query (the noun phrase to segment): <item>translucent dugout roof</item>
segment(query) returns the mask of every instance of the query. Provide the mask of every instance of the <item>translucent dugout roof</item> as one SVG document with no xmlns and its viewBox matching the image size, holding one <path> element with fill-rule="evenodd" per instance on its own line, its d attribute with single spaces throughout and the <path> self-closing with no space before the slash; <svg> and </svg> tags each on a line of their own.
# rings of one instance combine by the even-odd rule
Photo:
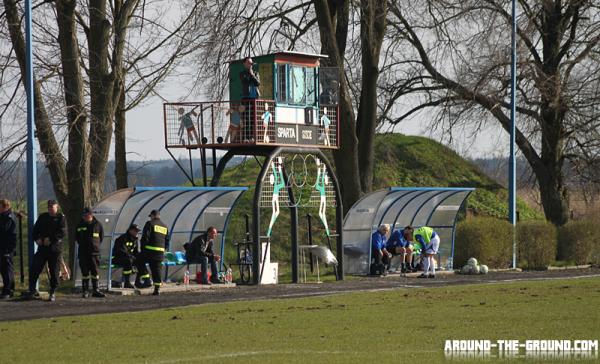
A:
<svg viewBox="0 0 600 364">
<path fill-rule="evenodd" d="M 155 209 L 160 211 L 162 221 L 169 227 L 170 243 L 169 252 L 184 251 L 183 244 L 190 241 L 203 232 L 210 226 L 216 227 L 219 234 L 216 240 L 215 251 L 224 251 L 225 234 L 232 209 L 243 192 L 248 189 L 244 187 L 136 187 L 119 190 L 107 196 L 96 205 L 93 210 L 96 218 L 102 223 L 104 230 L 104 239 L 101 245 L 101 257 L 106 258 L 102 261 L 107 265 L 114 242 L 120 235 L 124 234 L 132 223 L 136 223 L 142 228 L 149 219 L 148 215 Z M 166 271 L 167 279 L 179 273 L 180 269 L 174 268 Z M 105 268 L 107 275 L 101 275 L 101 279 L 111 277 L 111 269 Z"/>
<path fill-rule="evenodd" d="M 371 235 L 382 224 L 390 224 L 392 232 L 408 225 L 415 226 L 428 226 L 434 229 L 440 237 L 439 266 L 443 268 L 451 269 L 454 246 L 454 237 L 457 215 L 462 205 L 474 188 L 417 188 L 389 187 L 366 195 L 354 204 L 345 217 L 343 229 L 344 235 L 344 269 L 347 274 L 368 274 L 371 258 Z"/>
</svg>

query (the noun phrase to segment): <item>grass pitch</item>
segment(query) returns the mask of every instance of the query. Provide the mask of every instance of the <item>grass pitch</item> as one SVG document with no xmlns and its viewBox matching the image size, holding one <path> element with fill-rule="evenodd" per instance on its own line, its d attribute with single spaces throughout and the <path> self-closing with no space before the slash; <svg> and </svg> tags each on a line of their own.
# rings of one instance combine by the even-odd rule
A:
<svg viewBox="0 0 600 364">
<path fill-rule="evenodd" d="M 62 363 L 73 362 L 152 363 L 225 362 L 289 363 L 358 362 L 445 362 L 444 339 L 600 339 L 600 278 L 520 282 L 354 293 L 320 297 L 236 302 L 142 312 L 69 317 L 0 323 L 0 356 L 5 363 L 27 362 Z M 527 362 L 542 362 L 528 358 Z"/>
</svg>

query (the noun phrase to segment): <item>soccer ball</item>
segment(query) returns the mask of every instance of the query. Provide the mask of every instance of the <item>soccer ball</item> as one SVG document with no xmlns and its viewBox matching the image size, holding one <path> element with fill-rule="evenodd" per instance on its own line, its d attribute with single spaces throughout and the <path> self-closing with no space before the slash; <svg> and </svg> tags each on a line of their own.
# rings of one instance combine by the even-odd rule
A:
<svg viewBox="0 0 600 364">
<path fill-rule="evenodd" d="M 471 266 L 477 266 L 478 264 L 477 259 L 472 257 L 470 259 L 469 257 L 467 264 Z"/>
<path fill-rule="evenodd" d="M 470 274 L 479 274 L 480 272 L 480 266 L 476 265 L 474 266 L 470 266 L 471 270 Z"/>
<path fill-rule="evenodd" d="M 464 265 L 466 266 L 463 266 L 461 270 L 461 274 L 470 274 L 471 270 L 471 267 L 468 265 Z"/>
<path fill-rule="evenodd" d="M 489 269 L 487 265 L 481 265 L 479 271 L 480 274 L 487 274 L 489 271 Z"/>
</svg>

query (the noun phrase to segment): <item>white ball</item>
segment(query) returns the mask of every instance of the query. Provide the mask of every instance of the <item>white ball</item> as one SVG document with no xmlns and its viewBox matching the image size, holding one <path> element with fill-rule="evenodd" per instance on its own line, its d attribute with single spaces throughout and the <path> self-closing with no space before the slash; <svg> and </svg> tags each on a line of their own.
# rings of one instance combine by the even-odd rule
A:
<svg viewBox="0 0 600 364">
<path fill-rule="evenodd" d="M 480 272 L 480 266 L 476 265 L 474 266 L 470 266 L 471 270 L 470 274 L 479 274 Z"/>
<path fill-rule="evenodd" d="M 464 265 L 466 266 L 463 266 L 461 270 L 461 274 L 470 274 L 471 268 L 469 265 Z"/>
<path fill-rule="evenodd" d="M 471 266 L 477 266 L 478 264 L 477 259 L 472 257 L 470 259 L 469 257 L 467 264 Z"/>
<path fill-rule="evenodd" d="M 480 268 L 480 272 L 478 273 L 483 274 L 487 274 L 489 271 L 489 269 L 487 265 L 481 265 Z"/>
</svg>

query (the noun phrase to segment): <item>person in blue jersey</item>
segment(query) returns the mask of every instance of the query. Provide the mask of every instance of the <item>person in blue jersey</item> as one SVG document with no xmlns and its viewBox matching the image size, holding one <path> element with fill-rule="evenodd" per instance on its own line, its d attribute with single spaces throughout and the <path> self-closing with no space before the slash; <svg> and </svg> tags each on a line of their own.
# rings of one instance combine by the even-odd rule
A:
<svg viewBox="0 0 600 364">
<path fill-rule="evenodd" d="M 414 228 L 413 232 L 408 235 L 409 240 L 419 242 L 422 248 L 422 254 L 423 272 L 418 278 L 435 278 L 435 266 L 434 257 L 438 254 L 440 242 L 440 237 L 431 227 L 423 226 L 422 227 Z"/>
<path fill-rule="evenodd" d="M 409 225 L 403 229 L 394 231 L 387 242 L 387 250 L 393 254 L 401 256 L 401 272 L 404 273 L 408 272 L 413 271 L 412 263 L 413 251 L 414 248 L 410 241 L 407 239 L 410 235 L 413 230 Z"/>
<path fill-rule="evenodd" d="M 370 273 L 373 275 L 386 275 L 392 255 L 387 249 L 386 245 L 387 239 L 387 234 L 389 233 L 390 229 L 389 225 L 383 224 L 371 235 L 371 257 L 372 263 L 370 269 Z"/>
</svg>

